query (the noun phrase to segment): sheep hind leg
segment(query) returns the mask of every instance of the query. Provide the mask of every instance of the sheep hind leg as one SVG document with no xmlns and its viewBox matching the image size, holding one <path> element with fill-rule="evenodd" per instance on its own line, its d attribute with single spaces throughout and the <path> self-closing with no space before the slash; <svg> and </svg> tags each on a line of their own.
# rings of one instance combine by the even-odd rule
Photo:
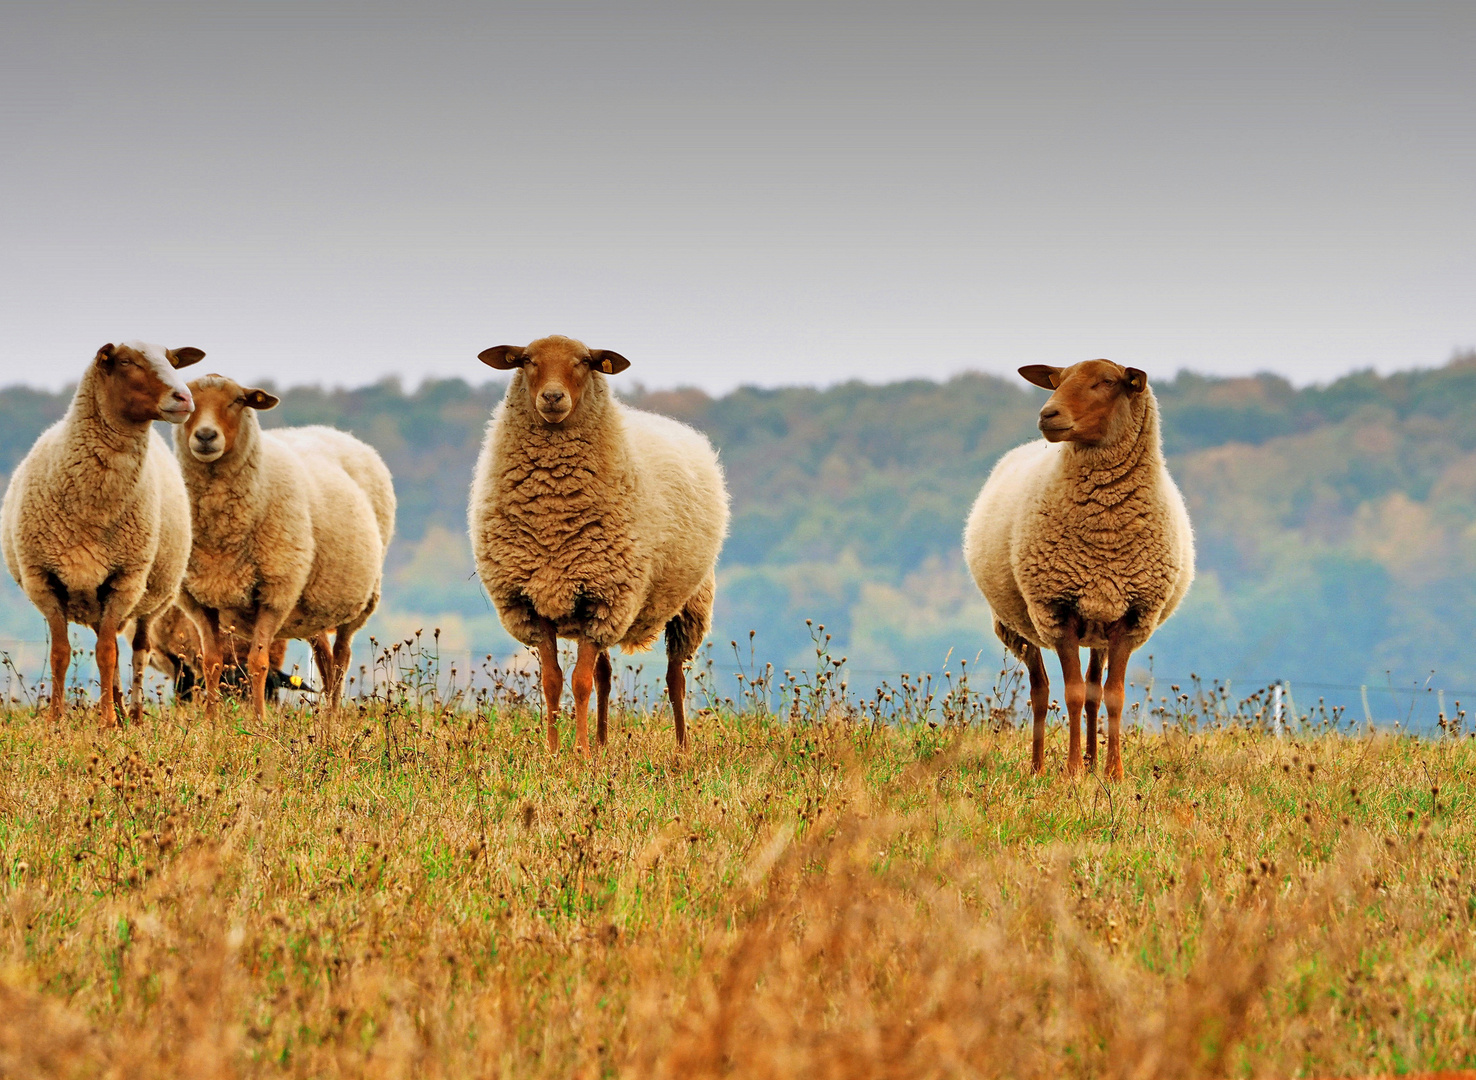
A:
<svg viewBox="0 0 1476 1080">
<path fill-rule="evenodd" d="M 1085 731 L 1085 766 L 1088 771 L 1095 771 L 1097 755 L 1098 731 L 1097 717 L 1102 695 L 1102 681 L 1103 669 L 1106 653 L 1106 649 L 1092 648 L 1090 652 L 1089 664 L 1086 679 L 1086 698 L 1084 707 Z"/>
<path fill-rule="evenodd" d="M 685 664 L 694 655 L 710 628 L 715 592 L 715 573 L 709 572 L 708 576 L 688 600 L 680 612 L 667 623 L 665 630 L 665 641 L 668 660 L 667 673 L 667 689 L 673 712 L 674 724 L 678 750 L 687 749 L 686 716 L 686 687 Z"/>
<path fill-rule="evenodd" d="M 352 665 L 352 642 L 355 634 L 365 620 L 354 623 L 341 625 L 335 630 L 332 653 L 333 661 L 333 684 L 328 689 L 328 708 L 335 709 L 341 700 L 348 673 Z"/>
<path fill-rule="evenodd" d="M 141 721 L 143 714 L 143 681 L 149 655 L 149 629 L 153 616 L 140 616 L 136 621 L 131 643 L 132 653 L 130 704 L 130 719 L 135 722 Z"/>
<path fill-rule="evenodd" d="M 601 650 L 597 658 L 594 672 L 597 701 L 597 742 L 602 749 L 607 744 L 609 705 L 609 698 L 612 682 L 612 664 L 608 650 Z"/>
<path fill-rule="evenodd" d="M 1069 724 L 1069 742 L 1067 775 L 1073 777 L 1080 776 L 1083 770 L 1081 731 L 1081 720 L 1086 697 L 1086 690 L 1080 663 L 1079 640 L 1075 627 L 1068 626 L 1057 648 L 1058 657 L 1062 668 L 1064 697 Z"/>
<path fill-rule="evenodd" d="M 558 645 L 556 629 L 551 622 L 545 622 L 537 646 L 540 662 L 541 681 L 545 704 L 548 746 L 551 753 L 557 753 L 559 746 L 558 720 L 563 688 L 563 677 L 558 658 Z"/>
<path fill-rule="evenodd" d="M 582 639 L 578 645 L 577 660 L 571 676 L 571 688 L 573 692 L 576 742 L 576 752 L 586 757 L 592 755 L 588 738 L 588 710 L 590 698 L 595 685 L 597 661 L 602 651 L 595 644 Z"/>
<path fill-rule="evenodd" d="M 1122 780 L 1124 776 L 1121 752 L 1121 718 L 1125 701 L 1125 674 L 1132 647 L 1127 639 L 1127 624 L 1120 620 L 1109 628 L 1107 656 L 1107 674 L 1103 694 L 1107 715 L 1107 752 L 1105 775 L 1108 780 Z"/>
<path fill-rule="evenodd" d="M 1049 680 L 1040 648 L 1032 644 L 1026 644 L 1024 658 L 1030 682 L 1030 695 L 1033 718 L 1032 745 L 1032 773 L 1038 776 L 1044 772 L 1044 760 L 1046 721 L 1049 704 Z"/>
</svg>

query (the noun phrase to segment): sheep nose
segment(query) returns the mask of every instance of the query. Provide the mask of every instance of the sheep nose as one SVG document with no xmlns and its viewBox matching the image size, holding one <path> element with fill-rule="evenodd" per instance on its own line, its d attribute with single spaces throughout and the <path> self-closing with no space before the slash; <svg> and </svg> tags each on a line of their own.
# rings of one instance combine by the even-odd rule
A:
<svg viewBox="0 0 1476 1080">
<path fill-rule="evenodd" d="M 193 411 L 194 405 L 192 398 L 188 390 L 176 390 L 171 395 L 171 401 L 175 404 Z"/>
<path fill-rule="evenodd" d="M 561 404 L 565 397 L 564 390 L 550 389 L 541 392 L 540 398 L 546 406 L 552 407 Z"/>
<path fill-rule="evenodd" d="M 1060 411 L 1059 407 L 1048 405 L 1041 409 L 1039 417 L 1041 422 L 1053 419 L 1060 415 Z"/>
<path fill-rule="evenodd" d="M 194 434 L 194 439 L 199 442 L 205 444 L 211 443 L 218 437 L 218 433 L 215 429 L 206 427 L 197 428 Z"/>
</svg>

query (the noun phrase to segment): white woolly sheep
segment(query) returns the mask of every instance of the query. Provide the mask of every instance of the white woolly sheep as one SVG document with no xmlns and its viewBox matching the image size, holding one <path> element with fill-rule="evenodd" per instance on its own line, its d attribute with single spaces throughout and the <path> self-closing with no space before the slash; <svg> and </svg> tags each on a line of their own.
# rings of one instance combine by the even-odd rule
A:
<svg viewBox="0 0 1476 1080">
<path fill-rule="evenodd" d="M 612 645 L 628 651 L 648 648 L 665 629 L 668 684 L 678 746 L 686 747 L 684 666 L 710 628 L 717 560 L 728 525 L 728 497 L 715 450 L 701 433 L 672 419 L 630 408 L 615 400 L 605 378 L 630 366 L 625 357 L 556 335 L 519 347 L 498 345 L 478 357 L 492 368 L 515 371 L 504 399 L 492 415 L 477 465 L 469 506 L 470 534 L 478 571 L 506 629 L 517 640 L 536 647 L 540 657 L 550 751 L 558 750 L 557 726 L 563 682 L 556 646 L 560 636 L 579 642 L 572 678 L 577 749 L 588 754 L 587 716 L 590 691 L 597 687 L 597 739 L 606 742 Z"/>
<path fill-rule="evenodd" d="M 47 620 L 50 639 L 51 720 L 61 719 L 71 652 L 67 630 L 70 621 L 89 626 L 97 633 L 96 656 L 101 681 L 100 722 L 113 727 L 118 666 L 118 633 L 134 619 L 131 717 L 141 718 L 149 621 L 175 601 L 190 545 L 190 518 L 180 473 L 152 424 L 156 419 L 181 424 L 194 408 L 190 393 L 175 370 L 203 359 L 203 351 L 130 342 L 101 347 L 83 374 L 66 416 L 40 435 L 11 478 L 0 513 L 0 543 L 10 573 Z"/>
<path fill-rule="evenodd" d="M 1084 707 L 1087 715 L 1087 767 L 1095 768 L 1097 700 L 1105 700 L 1108 725 L 1107 776 L 1122 779 L 1120 728 L 1127 660 L 1173 612 L 1188 589 L 1194 574 L 1193 536 L 1186 507 L 1163 461 L 1157 402 L 1142 371 L 1096 359 L 1063 369 L 1036 364 L 1019 369 L 1028 382 L 1055 391 L 1040 412 L 1038 425 L 1046 439 L 1012 449 L 995 466 L 969 514 L 964 536 L 965 558 L 994 615 L 996 634 L 1029 671 L 1034 722 L 1032 760 L 1035 773 L 1043 772 L 1045 720 L 1050 692 L 1041 650 L 1055 650 L 1061 662 L 1070 727 L 1069 774 L 1082 770 L 1080 723 Z M 1089 676 L 1083 681 L 1078 648 L 1090 648 Z M 1103 659 L 1108 666 L 1105 693 L 1101 684 Z"/>
<path fill-rule="evenodd" d="M 322 701 L 336 705 L 350 660 L 353 634 L 367 621 L 379 602 L 384 560 L 393 531 L 395 498 L 390 474 L 375 450 L 344 432 L 319 426 L 262 431 L 256 413 L 274 407 L 279 399 L 262 390 L 249 389 L 216 374 L 191 383 L 197 411 L 176 433 L 176 448 L 193 516 L 194 540 L 179 602 L 199 628 L 204 656 L 207 710 L 216 706 L 223 663 L 222 634 L 235 634 L 249 641 L 248 665 L 255 714 L 263 719 L 271 643 L 281 637 L 311 641 L 323 682 Z M 331 650 L 326 632 L 335 630 Z"/>
</svg>

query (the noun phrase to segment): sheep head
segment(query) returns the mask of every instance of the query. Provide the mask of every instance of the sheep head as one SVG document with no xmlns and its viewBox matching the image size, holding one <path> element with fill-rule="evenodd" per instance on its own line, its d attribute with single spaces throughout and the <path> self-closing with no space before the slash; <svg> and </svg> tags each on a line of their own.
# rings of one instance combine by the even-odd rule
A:
<svg viewBox="0 0 1476 1080">
<path fill-rule="evenodd" d="M 576 412 L 590 384 L 604 375 L 617 374 L 629 367 L 629 361 L 611 350 L 591 350 L 578 340 L 556 335 L 537 340 L 525 347 L 497 346 L 479 353 L 479 360 L 498 370 L 519 370 L 532 407 L 543 421 L 552 426 L 560 425 Z"/>
<path fill-rule="evenodd" d="M 128 342 L 118 345 L 106 344 L 97 351 L 94 363 L 103 382 L 105 406 L 124 422 L 136 425 L 162 420 L 175 424 L 183 422 L 192 412 L 194 404 L 189 390 L 176 370 L 197 362 L 205 356 L 204 351 L 191 347 L 172 349 L 141 342 Z"/>
<path fill-rule="evenodd" d="M 1139 369 L 1123 367 L 1105 359 L 1097 359 L 1062 368 L 1045 365 L 1031 365 L 1018 369 L 1021 376 L 1034 385 L 1055 391 L 1040 411 L 1038 427 L 1049 442 L 1072 442 L 1088 446 L 1104 446 L 1115 442 L 1130 420 L 1134 402 L 1148 386 L 1147 375 Z"/>
<path fill-rule="evenodd" d="M 245 388 L 232 380 L 213 374 L 189 384 L 196 401 L 195 411 L 186 422 L 184 438 L 193 457 L 199 461 L 208 463 L 218 461 L 234 449 L 238 441 L 249 410 L 266 410 L 276 406 L 280 400 L 265 390 Z"/>
</svg>

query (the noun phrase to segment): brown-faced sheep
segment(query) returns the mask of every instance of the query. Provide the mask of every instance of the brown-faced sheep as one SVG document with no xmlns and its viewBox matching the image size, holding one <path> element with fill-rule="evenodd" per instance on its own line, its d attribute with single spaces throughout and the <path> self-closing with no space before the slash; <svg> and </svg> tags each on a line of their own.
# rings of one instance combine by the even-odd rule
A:
<svg viewBox="0 0 1476 1080">
<path fill-rule="evenodd" d="M 606 742 L 611 668 L 608 650 L 617 645 L 628 651 L 648 648 L 665 629 L 668 687 L 679 748 L 686 746 L 684 666 L 709 629 L 715 589 L 715 565 L 727 529 L 729 501 L 717 455 L 704 435 L 672 419 L 626 407 L 614 398 L 605 378 L 630 366 L 624 357 L 555 335 L 521 347 L 497 346 L 478 357 L 493 368 L 515 371 L 505 397 L 492 416 L 477 465 L 469 506 L 469 528 L 478 571 L 509 634 L 540 652 L 550 751 L 556 751 L 563 680 L 557 653 L 558 637 L 574 639 L 579 647 L 572 678 L 577 748 L 588 754 L 587 715 L 591 689 L 597 689 L 597 739 Z"/>
<path fill-rule="evenodd" d="M 995 466 L 970 512 L 964 535 L 964 556 L 994 614 L 996 634 L 1029 671 L 1034 723 L 1032 761 L 1037 774 L 1044 768 L 1044 733 L 1050 691 L 1041 650 L 1055 650 L 1061 661 L 1070 726 L 1068 773 L 1082 771 L 1080 723 L 1084 707 L 1088 718 L 1087 766 L 1095 766 L 1097 698 L 1105 700 L 1108 725 L 1107 776 L 1121 779 L 1120 729 L 1127 659 L 1177 607 L 1194 577 L 1193 535 L 1184 502 L 1163 461 L 1157 402 L 1142 371 L 1095 359 L 1062 369 L 1037 364 L 1019 369 L 1028 382 L 1055 391 L 1040 412 L 1038 426 L 1046 438 L 1011 450 Z M 1088 681 L 1082 680 L 1079 647 L 1091 649 Z M 1108 666 L 1105 694 L 1101 682 L 1103 658 Z"/>
<path fill-rule="evenodd" d="M 193 514 L 194 538 L 179 603 L 199 628 L 204 655 L 207 709 L 219 700 L 223 633 L 237 634 L 251 642 L 248 663 L 255 714 L 263 718 L 271 645 L 278 637 L 309 640 L 323 680 L 322 702 L 336 704 L 351 657 L 352 637 L 373 612 L 379 600 L 384 560 L 393 530 L 395 498 L 390 474 L 375 450 L 344 432 L 321 426 L 262 431 L 256 413 L 279 403 L 273 395 L 213 374 L 191 384 L 197 411 L 176 433 L 176 450 Z M 330 650 L 326 632 L 336 631 Z"/>
<path fill-rule="evenodd" d="M 50 718 L 60 719 L 71 652 L 66 629 L 70 621 L 89 626 L 97 632 L 96 656 L 101 684 L 100 721 L 112 727 L 118 668 L 118 634 L 128 620 L 134 620 L 131 716 L 141 718 L 149 622 L 175 600 L 190 547 L 190 516 L 181 476 L 162 439 L 151 428 L 155 420 L 181 424 L 193 409 L 191 394 L 175 370 L 201 360 L 205 354 L 196 348 L 169 349 L 139 342 L 103 346 L 83 373 L 66 416 L 41 434 L 12 475 L 0 513 L 0 542 L 9 571 L 48 622 L 52 684 Z"/>
</svg>

